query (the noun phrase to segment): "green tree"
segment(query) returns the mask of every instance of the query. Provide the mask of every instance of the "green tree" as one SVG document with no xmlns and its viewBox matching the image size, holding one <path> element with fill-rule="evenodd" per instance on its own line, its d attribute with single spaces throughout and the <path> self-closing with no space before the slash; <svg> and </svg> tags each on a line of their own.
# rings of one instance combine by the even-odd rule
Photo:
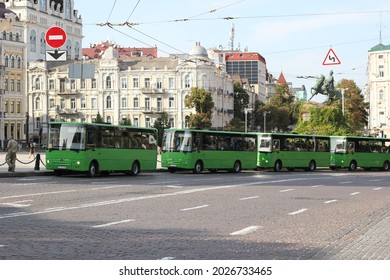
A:
<svg viewBox="0 0 390 280">
<path fill-rule="evenodd" d="M 100 116 L 100 112 L 99 111 L 96 117 L 95 122 L 96 123 L 105 123 L 101 115 Z"/>
<path fill-rule="evenodd" d="M 185 105 L 190 108 L 195 108 L 197 114 L 191 114 L 189 121 L 189 126 L 195 128 L 206 129 L 211 127 L 211 122 L 212 110 L 214 107 L 214 103 L 212 99 L 211 93 L 206 92 L 203 88 L 193 87 L 191 90 L 189 97 L 185 101 Z"/>
<path fill-rule="evenodd" d="M 121 121 L 120 124 L 121 125 L 131 126 L 131 120 L 129 119 L 125 119 Z"/>
<path fill-rule="evenodd" d="M 249 105 L 249 95 L 246 91 L 240 84 L 241 83 L 236 82 L 235 84 L 234 82 L 234 118 L 238 118 L 238 119 L 243 120 L 245 119 L 245 115 L 244 111 L 246 107 L 247 109 Z"/>
<path fill-rule="evenodd" d="M 164 129 L 170 128 L 169 118 L 167 113 L 165 112 L 163 112 L 159 118 L 155 120 L 153 127 L 157 129 L 158 133 L 158 144 L 161 148 L 162 145 L 162 141 L 164 132 Z"/>
<path fill-rule="evenodd" d="M 365 102 L 360 89 L 353 80 L 344 79 L 337 83 L 336 88 L 344 89 L 344 114 L 345 122 L 352 134 L 359 135 L 364 133 L 364 128 L 368 121 L 368 103 Z M 337 101 L 338 106 L 342 107 L 342 100 Z"/>
</svg>

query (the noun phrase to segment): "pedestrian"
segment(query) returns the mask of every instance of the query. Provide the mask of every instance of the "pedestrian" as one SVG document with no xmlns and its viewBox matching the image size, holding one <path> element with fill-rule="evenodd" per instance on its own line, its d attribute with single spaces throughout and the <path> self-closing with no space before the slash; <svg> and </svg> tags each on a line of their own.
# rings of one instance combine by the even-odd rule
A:
<svg viewBox="0 0 390 280">
<path fill-rule="evenodd" d="M 16 152 L 17 154 L 18 148 L 18 144 L 12 137 L 7 144 L 6 153 L 7 151 L 6 157 L 6 161 L 9 167 L 8 166 L 8 171 L 10 172 L 14 172 L 15 170 Z"/>
<path fill-rule="evenodd" d="M 35 142 L 30 142 L 29 147 L 30 152 L 29 157 L 29 159 L 32 155 L 34 159 L 35 157 Z"/>
</svg>

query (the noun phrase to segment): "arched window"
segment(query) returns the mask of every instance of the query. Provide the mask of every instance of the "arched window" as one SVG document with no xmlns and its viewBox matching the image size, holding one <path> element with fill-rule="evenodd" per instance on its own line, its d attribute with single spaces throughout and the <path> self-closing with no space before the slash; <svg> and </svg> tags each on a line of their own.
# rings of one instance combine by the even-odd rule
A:
<svg viewBox="0 0 390 280">
<path fill-rule="evenodd" d="M 3 30 L 2 35 L 3 40 L 6 40 L 6 31 L 4 31 Z"/>
<path fill-rule="evenodd" d="M 15 41 L 18 42 L 19 42 L 19 40 L 20 36 L 17 32 L 15 36 Z"/>
<path fill-rule="evenodd" d="M 75 59 L 79 59 L 80 58 L 79 54 L 80 50 L 80 45 L 78 41 L 77 43 L 76 41 L 74 50 L 75 52 Z"/>
<path fill-rule="evenodd" d="M 106 108 L 111 108 L 112 104 L 112 101 L 111 96 L 108 96 L 106 99 Z"/>
<path fill-rule="evenodd" d="M 7 55 L 5 55 L 4 60 L 4 66 L 7 67 L 8 67 L 9 61 L 9 59 Z"/>
<path fill-rule="evenodd" d="M 384 96 L 384 92 L 381 88 L 381 90 L 379 90 L 379 97 L 378 95 L 379 99 L 379 100 L 383 100 Z"/>
<path fill-rule="evenodd" d="M 42 32 L 40 38 L 40 50 L 41 54 L 45 54 L 46 50 L 46 42 L 45 33 Z"/>
<path fill-rule="evenodd" d="M 21 57 L 17 57 L 17 68 L 21 68 Z"/>
<path fill-rule="evenodd" d="M 38 109 L 39 111 L 40 107 L 40 97 L 36 97 L 35 102 L 35 109 Z"/>
<path fill-rule="evenodd" d="M 185 88 L 190 88 L 191 86 L 190 80 L 190 76 L 188 75 L 186 75 L 185 78 Z"/>
<path fill-rule="evenodd" d="M 112 83 L 111 76 L 107 76 L 106 79 L 106 87 L 107 89 L 111 89 L 112 87 Z"/>
<path fill-rule="evenodd" d="M 15 68 L 15 57 L 13 56 L 11 56 L 11 66 L 9 67 L 14 68 Z"/>
<path fill-rule="evenodd" d="M 187 116 L 185 118 L 185 128 L 189 128 L 189 122 L 190 118 L 191 117 Z"/>
<path fill-rule="evenodd" d="M 70 40 L 67 40 L 66 43 L 66 48 L 68 55 L 67 53 L 68 57 L 70 57 L 71 59 L 72 55 L 72 45 Z"/>
<path fill-rule="evenodd" d="M 32 30 L 30 33 L 30 51 L 35 52 L 36 52 L 36 34 L 35 30 Z"/>
<path fill-rule="evenodd" d="M 41 88 L 41 83 L 40 78 L 36 78 L 35 81 L 35 90 L 40 90 Z"/>
<path fill-rule="evenodd" d="M 111 116 L 107 116 L 106 121 L 107 123 L 111 124 L 112 121 Z"/>
<path fill-rule="evenodd" d="M 12 41 L 13 41 L 13 35 L 11 31 L 9 34 L 9 40 Z"/>
</svg>

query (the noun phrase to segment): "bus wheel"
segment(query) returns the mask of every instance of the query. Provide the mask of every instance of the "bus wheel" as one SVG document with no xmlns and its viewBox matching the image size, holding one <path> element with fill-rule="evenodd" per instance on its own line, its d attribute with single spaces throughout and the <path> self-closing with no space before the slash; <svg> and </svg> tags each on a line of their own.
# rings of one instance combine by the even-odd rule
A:
<svg viewBox="0 0 390 280">
<path fill-rule="evenodd" d="M 383 170 L 385 171 L 389 171 L 390 170 L 390 166 L 389 161 L 385 161 L 383 165 Z"/>
<path fill-rule="evenodd" d="M 132 165 L 130 174 L 134 176 L 138 175 L 140 172 L 140 165 L 138 161 L 134 161 Z"/>
<path fill-rule="evenodd" d="M 353 161 L 350 162 L 348 169 L 349 171 L 353 171 L 356 170 L 357 166 L 357 162 L 353 160 Z"/>
<path fill-rule="evenodd" d="M 309 164 L 308 171 L 314 171 L 316 168 L 316 162 L 313 160 L 311 160 Z"/>
<path fill-rule="evenodd" d="M 91 161 L 87 174 L 88 177 L 93 177 L 97 176 L 98 172 L 98 168 L 97 163 L 93 161 L 92 163 Z"/>
<path fill-rule="evenodd" d="M 235 161 L 234 165 L 233 166 L 233 173 L 237 173 L 241 172 L 241 165 L 240 161 Z"/>
<path fill-rule="evenodd" d="M 195 164 L 194 170 L 192 171 L 196 174 L 200 174 L 201 173 L 203 169 L 203 165 L 201 161 L 197 161 Z"/>
<path fill-rule="evenodd" d="M 282 169 L 282 162 L 279 160 L 277 160 L 274 165 L 273 171 L 274 170 L 276 172 L 281 171 Z"/>
</svg>

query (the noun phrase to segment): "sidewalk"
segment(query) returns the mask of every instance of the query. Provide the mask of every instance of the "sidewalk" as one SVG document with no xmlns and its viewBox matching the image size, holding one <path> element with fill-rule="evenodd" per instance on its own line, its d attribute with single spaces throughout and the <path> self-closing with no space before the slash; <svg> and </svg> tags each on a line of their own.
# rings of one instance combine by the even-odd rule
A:
<svg viewBox="0 0 390 280">
<path fill-rule="evenodd" d="M 39 163 L 39 170 L 34 170 L 36 163 L 36 158 L 29 157 L 29 152 L 25 151 L 19 151 L 17 154 L 15 172 L 8 172 L 8 166 L 5 160 L 6 156 L 6 152 L 0 151 L 0 177 L 18 177 L 23 176 L 46 175 L 52 175 L 52 171 L 47 171 L 43 163 L 45 163 L 45 151 L 39 151 L 41 161 Z M 35 156 L 37 156 L 37 152 L 36 154 Z"/>
</svg>

